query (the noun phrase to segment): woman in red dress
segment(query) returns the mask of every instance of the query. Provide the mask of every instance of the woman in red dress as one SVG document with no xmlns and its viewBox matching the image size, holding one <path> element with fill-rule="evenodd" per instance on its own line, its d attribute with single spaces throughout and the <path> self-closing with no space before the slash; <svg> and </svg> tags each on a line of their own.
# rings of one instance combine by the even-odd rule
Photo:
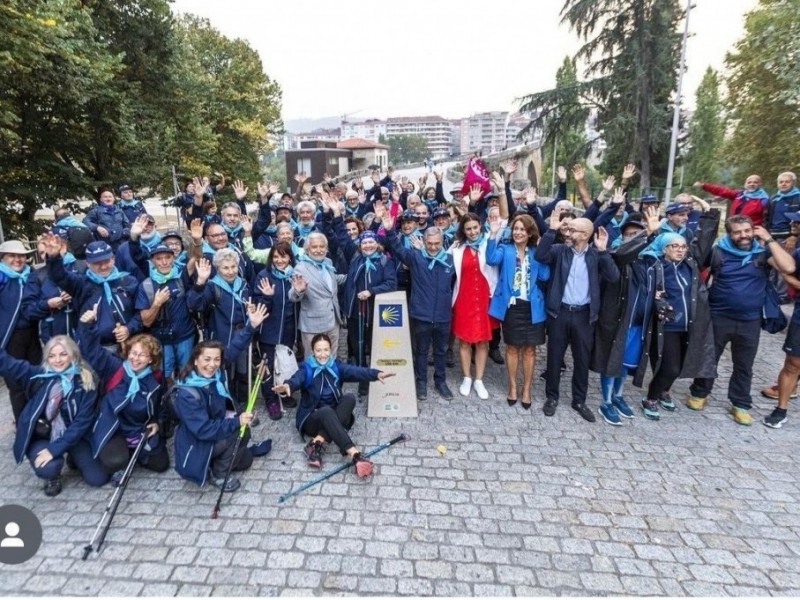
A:
<svg viewBox="0 0 800 600">
<path fill-rule="evenodd" d="M 455 242 L 449 250 L 453 256 L 456 279 L 452 304 L 453 308 L 452 329 L 453 335 L 460 340 L 460 360 L 464 379 L 459 389 L 461 395 L 468 396 L 473 385 L 480 399 L 488 399 L 489 395 L 482 381 L 488 353 L 488 343 L 492 338 L 492 329 L 499 326 L 499 322 L 488 315 L 488 306 L 497 281 L 497 268 L 486 263 L 486 251 L 488 239 L 482 229 L 479 217 L 472 212 L 461 217 L 455 236 Z M 471 344 L 476 345 L 475 356 L 475 380 L 471 378 Z"/>
</svg>

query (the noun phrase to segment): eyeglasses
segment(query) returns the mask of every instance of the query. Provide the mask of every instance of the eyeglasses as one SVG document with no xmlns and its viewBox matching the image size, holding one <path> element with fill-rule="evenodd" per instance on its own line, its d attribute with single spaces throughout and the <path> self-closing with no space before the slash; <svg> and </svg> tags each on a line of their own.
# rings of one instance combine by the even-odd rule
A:
<svg viewBox="0 0 800 600">
<path fill-rule="evenodd" d="M 130 351 L 128 355 L 128 358 L 137 358 L 148 359 L 152 356 L 149 353 L 137 352 Z"/>
<path fill-rule="evenodd" d="M 688 245 L 684 244 L 669 244 L 665 246 L 667 247 L 665 248 L 670 248 L 676 250 L 686 250 L 688 249 Z"/>
<path fill-rule="evenodd" d="M 165 245 L 170 248 L 181 248 L 182 246 L 183 245 L 179 242 L 166 242 Z"/>
</svg>

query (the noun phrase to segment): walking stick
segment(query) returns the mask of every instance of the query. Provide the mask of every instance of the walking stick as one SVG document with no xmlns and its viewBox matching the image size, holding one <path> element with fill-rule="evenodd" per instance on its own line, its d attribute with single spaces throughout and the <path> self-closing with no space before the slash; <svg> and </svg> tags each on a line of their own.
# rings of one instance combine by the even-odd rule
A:
<svg viewBox="0 0 800 600">
<path fill-rule="evenodd" d="M 241 425 L 239 428 L 239 434 L 236 438 L 232 458 L 225 475 L 223 483 L 211 516 L 212 520 L 218 518 L 222 499 L 228 481 L 233 468 L 242 439 L 247 429 L 247 425 Z M 264 374 L 266 363 L 262 361 L 258 368 L 256 380 L 250 390 L 247 405 L 244 412 L 252 412 Z"/>
<path fill-rule="evenodd" d="M 350 462 L 345 462 L 337 466 L 309 481 L 296 489 L 292 489 L 278 498 L 278 502 L 282 503 L 286 500 L 304 491 L 346 469 L 353 464 Z M 362 454 L 364 458 L 370 457 L 399 442 L 406 442 L 411 438 L 402 432 L 400 435 Z"/>
<path fill-rule="evenodd" d="M 97 544 L 96 553 L 99 554 L 110 526 L 131 476 L 133 469 L 144 446 L 148 438 L 146 430 L 145 430 L 135 449 L 135 450 L 111 499 L 105 510 L 90 542 L 84 549 L 82 560 L 87 560 L 88 556 L 94 549 L 95 540 L 97 539 Z M 105 520 L 108 515 L 108 519 L 100 534 L 101 528 Z"/>
</svg>

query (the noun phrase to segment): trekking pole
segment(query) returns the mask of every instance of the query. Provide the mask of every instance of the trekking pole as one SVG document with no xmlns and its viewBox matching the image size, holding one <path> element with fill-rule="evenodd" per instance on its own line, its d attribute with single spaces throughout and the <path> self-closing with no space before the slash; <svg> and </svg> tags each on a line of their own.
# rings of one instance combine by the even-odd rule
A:
<svg viewBox="0 0 800 600">
<path fill-rule="evenodd" d="M 239 429 L 239 433 L 236 438 L 231 461 L 226 472 L 223 483 L 211 516 L 212 520 L 218 518 L 222 499 L 228 481 L 234 465 L 241 442 L 247 429 L 247 425 L 240 425 Z M 255 383 L 251 387 L 246 407 L 244 412 L 252 412 L 264 374 L 266 365 L 263 361 L 259 366 Z"/>
<path fill-rule="evenodd" d="M 278 498 L 278 502 L 282 503 L 286 500 L 304 491 L 342 471 L 353 465 L 352 462 L 347 461 L 307 482 L 296 489 L 292 489 Z M 368 458 L 399 442 L 405 442 L 411 440 L 408 435 L 401 433 L 400 435 L 362 454 L 362 457 Z"/>
<path fill-rule="evenodd" d="M 87 560 L 88 556 L 94 549 L 95 540 L 97 539 L 97 544 L 96 553 L 99 554 L 110 526 L 131 476 L 133 469 L 144 446 L 148 438 L 146 429 L 135 449 L 135 450 L 111 499 L 105 510 L 90 542 L 84 549 L 82 560 Z M 108 519 L 101 533 L 101 528 L 108 515 Z"/>
</svg>

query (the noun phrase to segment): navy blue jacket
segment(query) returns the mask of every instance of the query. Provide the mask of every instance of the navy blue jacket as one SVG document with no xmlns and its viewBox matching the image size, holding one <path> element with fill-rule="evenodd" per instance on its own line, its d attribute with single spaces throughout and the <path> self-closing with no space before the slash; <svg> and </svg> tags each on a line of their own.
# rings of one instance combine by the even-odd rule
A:
<svg viewBox="0 0 800 600">
<path fill-rule="evenodd" d="M 379 370 L 357 366 L 336 359 L 334 369 L 338 374 L 338 381 L 334 381 L 328 373 L 323 371 L 314 378 L 311 366 L 303 362 L 297 372 L 286 382 L 292 392 L 301 389 L 301 401 L 296 412 L 296 428 L 301 433 L 305 421 L 314 411 L 324 406 L 337 407 L 342 395 L 342 382 L 369 382 L 378 380 Z"/>
<path fill-rule="evenodd" d="M 405 249 L 396 234 L 393 230 L 387 232 L 386 240 L 395 256 L 405 265 L 409 267 L 413 284 L 410 299 L 409 313 L 410 317 L 430 323 L 450 323 L 452 315 L 452 290 L 455 277 L 452 254 L 446 254 L 447 267 L 437 263 L 432 270 L 428 268 L 429 262 L 422 252 L 414 248 Z"/>
<path fill-rule="evenodd" d="M 73 299 L 63 309 L 51 309 L 47 303 L 49 299 L 59 297 L 62 291 L 47 275 L 46 265 L 41 265 L 31 273 L 31 277 L 36 277 L 40 283 L 39 294 L 36 302 L 23 302 L 23 311 L 28 321 L 39 321 L 39 337 L 43 344 L 56 335 L 67 335 L 74 338 L 79 316 Z M 64 266 L 68 270 L 80 273 L 85 271 L 86 266 L 85 261 L 77 261 Z"/>
<path fill-rule="evenodd" d="M 280 344 L 293 347 L 296 339 L 297 325 L 298 297 L 291 292 L 292 287 L 290 279 L 278 279 L 266 268 L 260 271 L 257 277 L 259 281 L 264 278 L 268 279 L 274 290 L 273 296 L 264 296 L 257 286 L 253 294 L 253 299 L 256 303 L 265 305 L 269 312 L 268 316 L 261 325 L 258 338 L 261 343 L 275 345 Z"/>
<path fill-rule="evenodd" d="M 228 345 L 232 343 L 235 332 L 243 327 L 247 321 L 246 307 L 242 304 L 235 301 L 231 295 L 220 288 L 209 280 L 202 286 L 195 285 L 187 290 L 186 302 L 189 309 L 206 316 L 209 339 L 219 340 L 224 344 Z M 246 301 L 251 295 L 249 286 L 246 283 L 241 298 Z"/>
<path fill-rule="evenodd" d="M 535 259 L 542 263 L 549 264 L 551 268 L 551 276 L 546 298 L 547 314 L 553 318 L 558 318 L 565 288 L 574 254 L 573 249 L 565 244 L 554 244 L 557 230 L 549 229 L 540 240 L 535 252 Z M 597 319 L 599 314 L 601 281 L 616 283 L 620 277 L 619 269 L 607 251 L 599 252 L 591 243 L 586 250 L 586 263 L 589 280 L 590 304 L 590 323 L 594 323 Z"/>
<path fill-rule="evenodd" d="M 48 277 L 58 286 L 69 293 L 74 299 L 79 315 L 98 304 L 97 326 L 102 345 L 111 345 L 116 343 L 113 331 L 117 322 L 127 326 L 131 336 L 143 330 L 139 313 L 134 308 L 135 295 L 139 284 L 135 277 L 128 275 L 111 283 L 112 305 L 107 302 L 104 295 L 103 286 L 92 282 L 85 275 L 65 269 L 62 257 L 47 258 Z"/>
<path fill-rule="evenodd" d="M 710 255 L 711 278 L 709 282 L 709 306 L 712 316 L 722 316 L 741 321 L 761 319 L 768 281 L 769 268 L 767 264 L 770 253 L 766 251 L 744 265 L 742 257 L 738 257 L 715 246 Z"/>
<path fill-rule="evenodd" d="M 35 379 L 42 384 L 31 384 L 32 377 L 44 372 L 43 367 L 10 357 L 4 350 L 0 349 L 0 375 L 21 386 L 26 386 L 28 400 L 20 415 L 17 426 L 13 450 L 14 457 L 18 464 L 22 462 L 32 438 L 36 421 L 45 411 L 50 390 L 58 378 Z M 96 390 L 84 390 L 80 375 L 76 375 L 73 380 L 73 389 L 62 399 L 59 410 L 66 429 L 61 437 L 49 443 L 47 448 L 54 458 L 61 457 L 73 446 L 86 437 L 94 421 L 97 396 Z"/>
<path fill-rule="evenodd" d="M 5 349 L 14 330 L 18 328 L 27 328 L 35 325 L 34 311 L 40 296 L 40 283 L 32 269 L 24 286 L 20 284 L 21 280 L 12 280 L 0 272 L 0 348 Z"/>
<path fill-rule="evenodd" d="M 109 206 L 97 204 L 89 210 L 83 220 L 83 222 L 92 232 L 97 240 L 105 241 L 114 248 L 118 247 L 123 241 L 129 237 L 130 231 L 130 223 L 121 208 L 116 204 Z M 103 227 L 109 232 L 109 236 L 105 239 L 96 233 L 99 226 Z"/>
<path fill-rule="evenodd" d="M 142 201 L 135 199 L 131 200 L 129 206 L 124 199 L 118 198 L 116 203 L 125 215 L 129 223 L 133 223 L 136 219 L 136 218 L 142 214 L 146 214 L 146 209 Z"/>
<path fill-rule="evenodd" d="M 234 404 L 230 399 L 218 394 L 214 384 L 203 387 L 192 388 L 178 387 L 173 407 L 180 421 L 174 435 L 174 454 L 176 471 L 183 477 L 201 486 L 205 484 L 215 442 L 238 434 L 239 423 L 238 418 L 226 418 L 226 410 L 234 410 Z M 225 352 L 225 364 L 234 364 L 240 353 L 246 349 L 255 331 L 248 325 L 236 334 Z M 224 366 L 220 371 L 220 375 L 227 388 L 227 379 Z"/>
<path fill-rule="evenodd" d="M 192 285 L 185 269 L 178 278 L 172 279 L 163 284 L 154 283 L 149 277 L 142 282 L 137 289 L 134 306 L 137 311 L 142 311 L 148 309 L 152 306 L 155 293 L 165 287 L 169 288 L 171 295 L 166 304 L 162 306 L 156 319 L 149 328 L 151 334 L 155 336 L 163 345 L 178 343 L 195 336 L 196 328 L 187 302 L 188 292 Z M 153 297 L 148 296 L 148 289 L 152 290 Z"/>
<path fill-rule="evenodd" d="M 123 360 L 102 348 L 97 341 L 97 330 L 95 325 L 79 324 L 81 332 L 79 344 L 82 354 L 97 375 L 100 382 L 100 393 L 99 411 L 90 435 L 90 442 L 94 458 L 98 457 L 100 452 L 117 431 L 129 437 L 142 433 L 147 424 L 159 420 L 163 390 L 160 371 L 155 371 L 139 381 L 140 390 L 133 398 L 125 399 L 131 379 L 123 370 L 121 381 L 106 393 L 105 387 L 109 380 L 122 368 Z M 157 369 L 158 364 L 152 368 Z"/>
</svg>

